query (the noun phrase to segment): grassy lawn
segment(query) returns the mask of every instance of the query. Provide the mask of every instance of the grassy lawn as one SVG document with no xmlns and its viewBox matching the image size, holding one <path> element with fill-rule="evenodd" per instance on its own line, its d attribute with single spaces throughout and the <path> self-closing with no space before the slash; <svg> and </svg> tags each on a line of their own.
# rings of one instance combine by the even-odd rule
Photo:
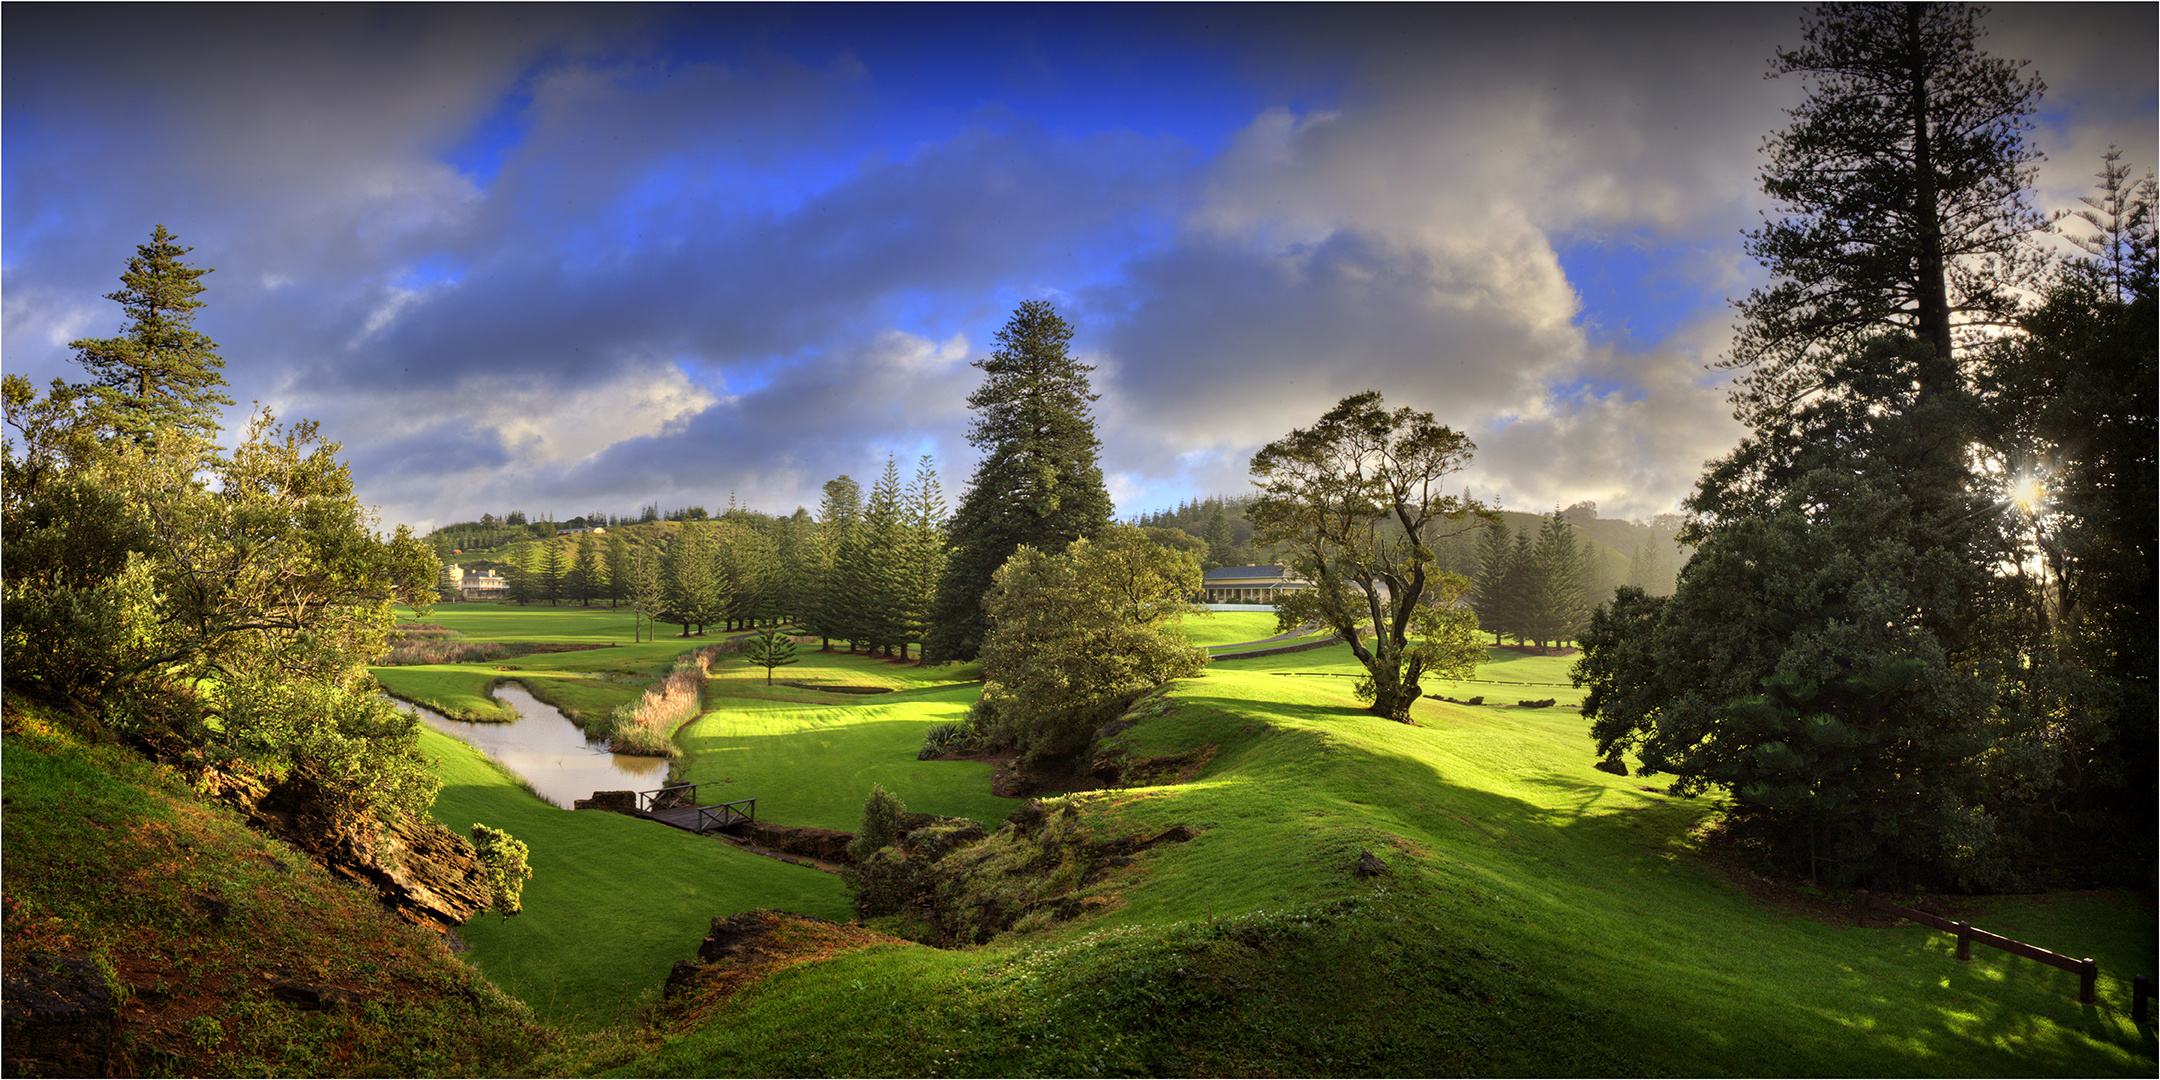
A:
<svg viewBox="0 0 2160 1080">
<path fill-rule="evenodd" d="M 1186 615 L 1180 621 L 1187 640 L 1194 645 L 1212 648 L 1224 645 L 1248 642 L 1274 636 L 1276 623 L 1274 612 L 1212 612 L 1202 615 Z"/>
<path fill-rule="evenodd" d="M 1091 823 L 1110 836 L 1190 824 L 1198 838 L 1147 854 L 1131 876 L 1099 887 L 1123 902 L 1104 916 L 955 953 L 895 944 L 789 970 L 736 998 L 728 1021 L 686 1035 L 623 1068 L 622 1074 L 1211 1074 L 1291 1071 L 1323 1074 L 2152 1075 L 2152 1038 L 2127 1022 L 2128 974 L 2150 970 L 2155 944 L 2151 911 L 2123 894 L 1996 900 L 1974 905 L 2042 946 L 2102 960 L 2101 1005 L 2079 1006 L 2073 976 L 1985 949 L 1960 965 L 1949 937 L 1910 924 L 1869 929 L 1756 900 L 1694 855 L 1690 833 L 1713 807 L 1644 791 L 1638 781 L 1595 772 L 1580 718 L 1570 711 L 1419 704 L 1415 728 L 1362 714 L 1341 679 L 1280 674 L 1309 667 L 1305 655 L 1218 665 L 1175 689 L 1176 709 L 1120 736 L 1137 753 L 1165 753 L 1213 743 L 1210 765 L 1188 785 L 1076 794 Z M 1360 851 L 1377 853 L 1391 870 L 1369 881 L 1352 873 Z"/>
<path fill-rule="evenodd" d="M 1480 663 L 1474 679 L 1461 681 L 1426 678 L 1420 681 L 1428 698 L 1451 697 L 1460 700 L 1481 696 L 1491 704 L 1513 707 L 1517 701 L 1553 699 L 1563 708 L 1555 711 L 1586 729 L 1572 709 L 1580 705 L 1584 691 L 1572 686 L 1567 672 L 1576 659 L 1572 656 L 1530 656 L 1507 649 L 1487 648 L 1487 659 Z M 1281 672 L 1301 676 L 1344 680 L 1344 692 L 1367 673 L 1345 643 L 1284 656 L 1244 659 L 1234 655 L 1213 658 L 1209 670 Z"/>
<path fill-rule="evenodd" d="M 1102 915 L 955 951 L 885 944 L 795 966 L 742 992 L 720 1021 L 645 1043 L 645 1055 L 605 1062 L 623 1075 L 1076 1075 L 1087 1073 L 1934 1075 L 2152 1075 L 2152 1034 L 2127 1023 L 2129 975 L 2151 971 L 2156 944 L 2152 911 L 2123 893 L 1960 899 L 1958 913 L 1983 927 L 2102 963 L 2101 1004 L 2079 1006 L 2074 976 L 1984 948 L 1959 964 L 1950 937 L 1910 924 L 1863 929 L 1838 915 L 1758 898 L 1696 855 L 1694 831 L 1716 812 L 1708 800 L 1669 799 L 1638 779 L 1599 774 L 1581 717 L 1570 708 L 1520 709 L 1516 698 L 1580 699 L 1565 682 L 1571 659 L 1493 650 L 1475 682 L 1429 684 L 1414 727 L 1374 719 L 1350 695 L 1358 664 L 1339 646 L 1281 657 L 1219 660 L 1172 690 L 1173 708 L 1119 735 L 1115 744 L 1142 756 L 1213 747 L 1205 769 L 1188 784 L 1069 795 L 1095 836 L 1149 835 L 1182 823 L 1199 833 L 1086 888 L 1114 904 Z M 551 1018 L 585 1028 L 619 1021 L 720 914 L 766 906 L 844 919 L 848 906 L 838 881 L 623 817 L 558 811 L 531 798 L 468 750 L 429 732 L 449 780 L 436 814 L 459 829 L 484 820 L 531 843 L 536 876 L 518 920 L 477 920 L 465 930 L 482 970 Z M 961 717 L 978 691 L 968 669 L 933 669 L 805 648 L 777 681 L 893 690 L 864 696 L 764 683 L 765 673 L 732 658 L 717 669 L 703 715 L 680 733 L 679 777 L 715 786 L 704 801 L 756 796 L 763 820 L 852 830 L 871 782 L 899 791 L 911 809 L 998 822 L 1014 804 L 989 796 L 987 765 L 914 761 L 924 727 Z M 518 679 L 594 684 L 568 665 L 626 649 L 527 658 Z M 1352 872 L 1366 850 L 1390 865 L 1376 878 Z M 1435 698 L 1483 695 L 1494 705 L 1458 707 Z"/>
<path fill-rule="evenodd" d="M 953 670 L 894 664 L 871 658 L 804 650 L 801 664 L 776 670 L 775 679 L 823 685 L 890 686 L 893 694 L 850 695 L 764 684 L 764 670 L 731 660 L 707 686 L 708 711 L 676 736 L 686 755 L 674 772 L 679 780 L 716 786 L 699 794 L 705 803 L 756 796 L 761 821 L 853 831 L 859 821 L 863 802 L 873 782 L 901 795 L 911 811 L 967 817 L 994 828 L 1018 802 L 990 795 L 991 765 L 973 762 L 927 762 L 914 759 L 929 725 L 961 720 L 980 691 L 975 683 L 952 683 Z"/>
<path fill-rule="evenodd" d="M 458 930 L 471 949 L 465 956 L 499 986 L 528 1004 L 549 1021 L 585 1029 L 621 1023 L 656 992 L 675 960 L 691 958 L 715 917 L 768 906 L 842 920 L 853 913 L 838 877 L 737 851 L 715 838 L 703 838 L 656 823 L 604 812 L 561 810 L 533 797 L 465 743 L 423 728 L 422 751 L 439 760 L 444 785 L 432 811 L 434 818 L 463 835 L 476 822 L 507 830 L 530 847 L 533 878 L 523 890 L 523 914 L 506 920 L 482 914 Z"/>
</svg>

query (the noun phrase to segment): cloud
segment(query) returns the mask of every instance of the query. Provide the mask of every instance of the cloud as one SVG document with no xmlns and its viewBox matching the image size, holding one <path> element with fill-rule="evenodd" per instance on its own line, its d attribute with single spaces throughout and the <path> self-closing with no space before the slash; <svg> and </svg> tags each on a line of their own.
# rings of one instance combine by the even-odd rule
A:
<svg viewBox="0 0 2160 1080">
<path fill-rule="evenodd" d="M 236 399 L 322 419 L 390 520 L 441 521 L 507 511 L 628 512 L 644 502 L 793 508 L 833 475 L 874 476 L 886 456 L 931 453 L 954 496 L 974 463 L 964 439 L 976 351 L 1021 299 L 1054 299 L 1096 372 L 1105 471 L 1125 514 L 1245 485 L 1249 454 L 1358 389 L 1431 410 L 1481 444 L 1471 483 L 1526 508 L 1595 497 L 1607 513 L 1665 510 L 1736 433 L 1712 373 L 1729 317 L 1717 302 L 1760 279 L 1737 242 L 1759 208 L 1757 144 L 1803 87 L 1762 77 L 1772 48 L 1799 39 L 1797 7 L 1271 7 L 1227 27 L 1211 9 L 1106 9 L 1083 17 L 869 17 L 841 26 L 784 10 L 515 7 L 144 9 L 121 21 L 20 4 L 5 11 L 4 350 L 11 373 L 73 376 L 64 341 L 119 327 L 107 293 L 131 249 L 162 221 L 215 267 L 200 325 L 223 345 Z M 1998 52 L 2031 56 L 2051 81 L 2044 201 L 2082 195 L 2108 137 L 2151 144 L 2150 9 L 2008 9 L 1991 16 Z M 1592 281 L 1587 264 L 1631 269 Z"/>
</svg>

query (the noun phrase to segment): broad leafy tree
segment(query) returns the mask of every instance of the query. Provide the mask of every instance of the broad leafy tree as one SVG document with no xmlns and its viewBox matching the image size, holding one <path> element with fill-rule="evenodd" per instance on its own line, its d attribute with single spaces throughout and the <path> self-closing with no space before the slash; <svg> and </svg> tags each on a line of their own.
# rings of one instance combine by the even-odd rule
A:
<svg viewBox="0 0 2160 1080">
<path fill-rule="evenodd" d="M 1469 520 L 1479 506 L 1443 492 L 1444 480 L 1469 464 L 1474 447 L 1469 439 L 1438 423 L 1432 414 L 1405 408 L 1389 411 L 1376 391 L 1346 397 L 1310 429 L 1299 429 L 1261 449 L 1250 462 L 1258 494 L 1247 513 L 1256 527 L 1255 542 L 1287 545 L 1291 567 L 1314 587 L 1285 593 L 1278 601 L 1279 630 L 1287 631 L 1312 622 L 1340 632 L 1368 673 L 1357 689 L 1377 715 L 1408 723 L 1426 672 L 1445 678 L 1467 677 L 1485 654 L 1476 637 L 1477 617 L 1468 605 L 1470 582 L 1435 569 L 1432 546 L 1441 535 L 1475 527 Z"/>
<path fill-rule="evenodd" d="M 984 454 L 950 526 L 951 551 L 932 617 L 933 628 L 924 646 L 924 660 L 933 663 L 973 659 L 980 651 L 989 625 L 982 601 L 998 568 L 1023 544 L 1054 553 L 1076 539 L 1095 535 L 1108 525 L 1113 507 L 1103 482 L 1091 408 L 1094 399 L 1087 374 L 1094 369 L 1070 355 L 1071 328 L 1047 301 L 1026 301 L 996 335 L 997 350 L 974 365 L 985 372 L 984 382 L 967 401 L 975 414 L 968 441 Z"/>
<path fill-rule="evenodd" d="M 2007 326 L 2016 314 L 2016 293 L 2034 263 L 2023 241 L 2041 223 L 2026 194 L 2039 154 L 2024 140 L 2043 85 L 2022 63 L 1986 55 L 1977 10 L 1956 4 L 1825 4 L 1809 19 L 1800 48 L 1777 51 L 1771 74 L 1802 76 L 1809 89 L 1788 127 L 1766 139 L 1762 186 L 1782 207 L 1780 215 L 1748 235 L 1747 250 L 1771 271 L 1774 280 L 1739 302 L 1740 325 L 1729 363 L 1746 370 L 1736 402 L 1742 418 L 1759 426 L 1774 422 L 1800 399 L 1821 389 L 1825 371 L 1869 336 L 1904 330 L 1950 357 L 1966 329 Z"/>
<path fill-rule="evenodd" d="M 987 601 L 993 625 L 981 657 L 985 687 L 972 715 L 976 730 L 989 741 L 1022 749 L 1035 758 L 1063 756 L 1086 747 L 1101 724 L 1110 721 L 1139 694 L 1176 678 L 1197 674 L 1207 659 L 1204 650 L 1188 646 L 1172 622 L 1194 608 L 1189 598 L 1199 592 L 1201 571 L 1192 556 L 1154 544 L 1136 527 L 1114 525 L 1096 539 L 1079 539 L 1057 554 L 1023 546 L 999 569 Z"/>
<path fill-rule="evenodd" d="M 172 235 L 160 224 L 147 244 L 140 245 L 122 277 L 123 288 L 106 297 L 120 303 L 130 322 L 119 337 L 71 341 L 78 362 L 93 378 L 81 389 L 87 394 L 89 419 L 103 431 L 141 442 L 164 430 L 209 436 L 219 429 L 219 407 L 234 404 L 217 389 L 227 385 L 217 344 L 193 326 L 196 311 L 203 307 L 201 277 L 213 271 L 182 261 L 191 249 L 179 246 Z"/>
<path fill-rule="evenodd" d="M 400 602 L 424 609 L 433 602 L 440 564 L 428 546 L 401 529 L 384 538 L 354 495 L 348 471 L 310 421 L 285 426 L 260 413 L 223 456 L 203 433 L 182 424 L 159 430 L 154 444 L 141 443 L 69 401 L 40 403 L 24 379 L 8 379 L 6 420 L 19 434 L 0 455 L 4 655 L 0 667 L 9 688 L 71 703 L 81 717 L 166 751 L 187 750 L 190 760 L 245 764 L 274 776 L 296 774 L 316 784 L 340 813 L 421 812 L 438 785 L 418 748 L 417 721 L 380 698 L 366 666 L 384 651 Z"/>
</svg>

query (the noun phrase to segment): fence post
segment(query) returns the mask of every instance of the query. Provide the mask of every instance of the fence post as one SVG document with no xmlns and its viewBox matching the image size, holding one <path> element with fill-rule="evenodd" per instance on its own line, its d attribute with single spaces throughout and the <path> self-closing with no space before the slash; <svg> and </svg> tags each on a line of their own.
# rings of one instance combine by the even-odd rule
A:
<svg viewBox="0 0 2160 1080">
<path fill-rule="evenodd" d="M 2149 976 L 2139 975 L 2133 979 L 2134 987 L 2132 1018 L 2134 1023 L 2141 1024 L 2148 1022 L 2148 1010 L 2154 996 L 2153 981 Z"/>
<path fill-rule="evenodd" d="M 2079 1001 L 2083 1004 L 2092 1004 L 2096 1002 L 2096 987 L 2098 971 L 2097 961 L 2091 958 L 2085 958 L 2080 967 L 2080 982 Z"/>
<path fill-rule="evenodd" d="M 1960 961 L 1967 961 L 1971 960 L 1970 949 L 1970 938 L 1971 924 L 1966 921 L 1959 921 L 1953 924 L 1957 935 L 1956 959 Z"/>
</svg>

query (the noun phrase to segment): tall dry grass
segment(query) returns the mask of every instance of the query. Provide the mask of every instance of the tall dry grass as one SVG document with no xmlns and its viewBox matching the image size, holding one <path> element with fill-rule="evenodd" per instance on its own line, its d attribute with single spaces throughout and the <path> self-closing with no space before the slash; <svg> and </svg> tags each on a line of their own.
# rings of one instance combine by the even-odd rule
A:
<svg viewBox="0 0 2160 1080">
<path fill-rule="evenodd" d="M 701 712 L 703 694 L 711 667 L 725 647 L 714 644 L 678 657 L 674 668 L 660 684 L 647 690 L 638 701 L 618 707 L 609 717 L 609 738 L 613 752 L 647 756 L 674 757 L 678 751 L 672 741 L 673 732 Z"/>
<path fill-rule="evenodd" d="M 475 643 L 432 640 L 401 642 L 393 645 L 389 652 L 375 662 L 375 666 L 398 666 L 432 664 L 452 664 L 494 660 L 516 655 L 516 651 L 501 643 Z"/>
</svg>

